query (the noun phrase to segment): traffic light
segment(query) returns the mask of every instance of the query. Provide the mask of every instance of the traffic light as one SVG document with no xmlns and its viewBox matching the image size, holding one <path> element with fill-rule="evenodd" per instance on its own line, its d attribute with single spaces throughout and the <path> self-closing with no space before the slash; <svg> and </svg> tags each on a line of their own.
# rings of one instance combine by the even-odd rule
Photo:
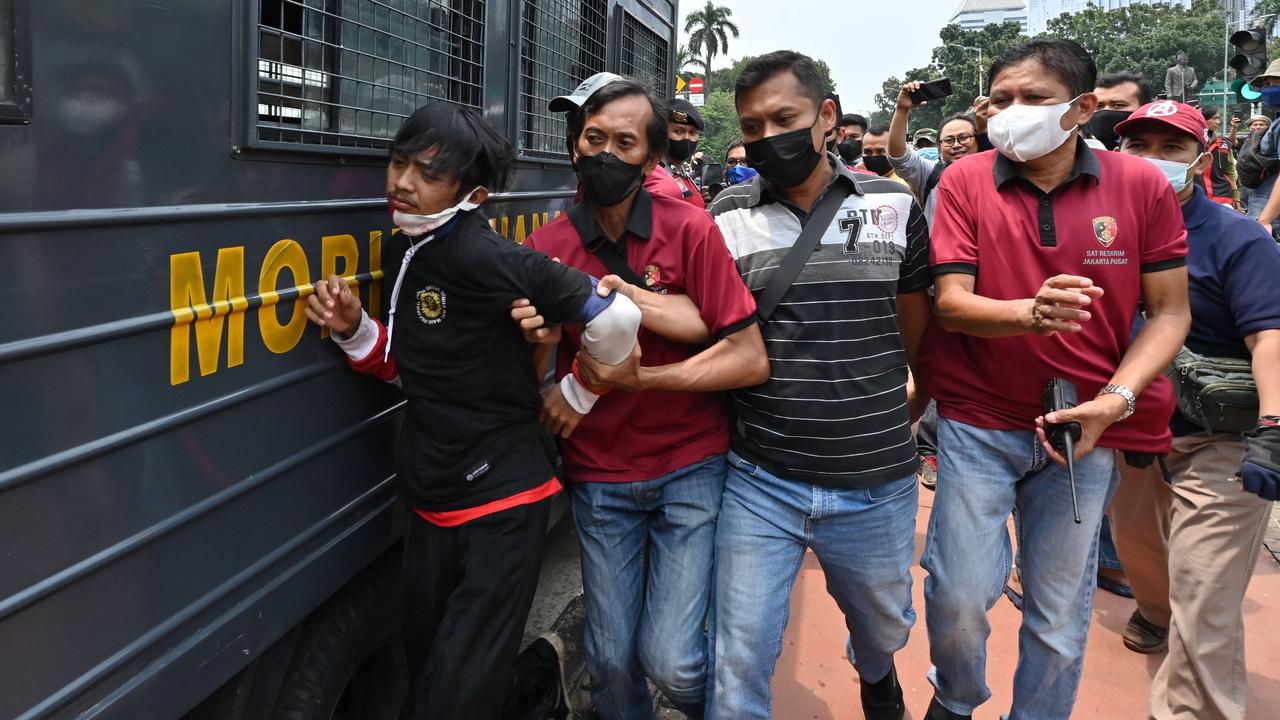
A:
<svg viewBox="0 0 1280 720">
<path fill-rule="evenodd" d="M 1238 78 L 1230 84 L 1230 90 L 1235 94 L 1237 103 L 1257 103 L 1261 98 L 1261 93 L 1243 78 Z"/>
<path fill-rule="evenodd" d="M 1267 64 L 1266 47 L 1266 31 L 1262 28 L 1255 28 L 1247 30 L 1241 30 L 1233 34 L 1230 39 L 1230 43 L 1236 48 L 1237 52 L 1229 61 L 1230 67 L 1236 70 L 1239 77 L 1247 81 L 1251 81 L 1265 70 Z"/>
</svg>

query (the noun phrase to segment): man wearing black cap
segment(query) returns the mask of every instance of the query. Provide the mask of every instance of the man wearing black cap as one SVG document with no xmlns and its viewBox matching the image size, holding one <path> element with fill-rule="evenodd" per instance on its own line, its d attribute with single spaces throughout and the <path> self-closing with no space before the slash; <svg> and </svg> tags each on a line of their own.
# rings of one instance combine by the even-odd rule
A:
<svg viewBox="0 0 1280 720">
<path fill-rule="evenodd" d="M 669 139 L 668 160 L 664 164 L 681 189 L 683 200 L 700 209 L 705 209 L 705 203 L 700 190 L 687 163 L 692 158 L 704 126 L 703 120 L 698 110 L 688 101 L 681 99 L 674 99 L 668 102 L 668 135 Z"/>
</svg>

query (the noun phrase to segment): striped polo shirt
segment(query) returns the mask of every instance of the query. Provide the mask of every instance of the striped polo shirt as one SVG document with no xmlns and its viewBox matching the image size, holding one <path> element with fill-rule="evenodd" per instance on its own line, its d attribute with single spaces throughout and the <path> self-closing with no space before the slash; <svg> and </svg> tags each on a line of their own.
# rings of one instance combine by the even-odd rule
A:
<svg viewBox="0 0 1280 720">
<path fill-rule="evenodd" d="M 827 192 L 849 192 L 815 251 L 762 330 L 771 366 L 771 378 L 762 385 L 732 391 L 732 409 L 736 414 L 731 445 L 737 454 L 778 476 L 836 488 L 867 488 L 913 474 L 918 464 L 906 401 L 907 361 L 897 324 L 896 295 L 926 290 L 930 286 L 928 230 L 918 204 L 906 186 L 890 180 L 856 175 L 830 157 L 835 173 Z M 747 184 L 730 187 L 717 196 L 710 208 L 746 285 L 758 299 L 799 235 L 808 215 L 774 194 L 759 175 Z"/>
</svg>

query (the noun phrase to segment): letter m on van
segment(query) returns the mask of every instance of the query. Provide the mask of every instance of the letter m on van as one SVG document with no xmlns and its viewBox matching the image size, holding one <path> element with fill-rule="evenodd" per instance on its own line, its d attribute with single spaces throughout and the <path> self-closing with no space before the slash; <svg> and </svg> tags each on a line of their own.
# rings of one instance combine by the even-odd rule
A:
<svg viewBox="0 0 1280 720">
<path fill-rule="evenodd" d="M 203 270 L 199 251 L 171 255 L 171 306 L 174 322 L 171 332 L 171 354 L 170 383 L 175 386 L 187 382 L 190 376 L 190 354 L 191 337 L 194 332 L 201 377 L 217 371 L 222 346 L 223 328 L 227 325 L 227 368 L 242 365 L 244 356 L 244 313 L 249 304 L 244 294 L 244 250 L 242 246 L 219 249 L 211 292 L 206 292 Z"/>
</svg>

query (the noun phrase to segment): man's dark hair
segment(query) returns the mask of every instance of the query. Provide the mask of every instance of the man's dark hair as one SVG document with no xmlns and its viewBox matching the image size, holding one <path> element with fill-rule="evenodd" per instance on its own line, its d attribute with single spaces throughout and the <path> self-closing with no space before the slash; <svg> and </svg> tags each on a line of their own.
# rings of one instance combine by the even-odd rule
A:
<svg viewBox="0 0 1280 720">
<path fill-rule="evenodd" d="M 725 159 L 727 160 L 731 151 L 736 148 L 744 146 L 744 141 L 740 138 L 734 140 L 730 143 L 726 149 L 725 154 Z"/>
<path fill-rule="evenodd" d="M 1063 39 L 1033 39 L 1009 47 L 1001 54 L 990 68 L 988 87 L 994 86 L 995 81 L 1004 70 L 1028 60 L 1035 60 L 1067 86 L 1072 98 L 1092 91 L 1096 87 L 1097 73 L 1095 62 L 1085 49 L 1074 41 Z"/>
<path fill-rule="evenodd" d="M 1139 105 L 1145 105 L 1154 101 L 1156 97 L 1156 91 L 1153 85 L 1143 74 L 1132 71 L 1119 71 L 1098 76 L 1096 88 L 1110 89 L 1125 83 L 1134 83 L 1138 89 Z"/>
<path fill-rule="evenodd" d="M 430 174 L 443 178 L 456 178 L 460 184 L 460 192 L 467 192 L 477 186 L 483 186 L 494 193 L 505 189 L 512 171 L 515 154 L 510 142 L 484 120 L 478 111 L 440 101 L 430 101 L 412 114 L 401 126 L 389 150 L 389 155 L 410 158 L 425 150 L 436 149 L 426 169 Z"/>
<path fill-rule="evenodd" d="M 890 131 L 889 125 L 885 124 L 877 124 L 868 128 L 865 132 L 866 135 L 880 136 L 888 134 Z"/>
<path fill-rule="evenodd" d="M 660 99 L 644 84 L 631 78 L 624 78 L 610 82 L 598 89 L 586 99 L 580 111 L 568 114 L 568 134 L 571 156 L 585 126 L 586 118 L 597 114 L 609 103 L 622 98 L 639 95 L 643 97 L 649 102 L 651 114 L 646 124 L 645 131 L 651 157 L 665 154 L 669 150 L 668 122 L 665 102 Z"/>
<path fill-rule="evenodd" d="M 807 56 L 796 52 L 783 50 L 769 53 L 755 58 L 742 71 L 735 82 L 735 107 L 743 94 L 757 87 L 782 72 L 789 71 L 796 77 L 805 96 L 814 101 L 815 105 L 820 107 L 828 95 L 821 75 L 814 61 Z"/>
<path fill-rule="evenodd" d="M 976 134 L 976 122 L 974 116 L 969 112 L 963 111 L 955 113 L 944 118 L 937 128 L 940 136 L 943 127 L 954 121 L 965 121 L 973 127 Z"/>
<path fill-rule="evenodd" d="M 869 123 L 865 117 L 859 114 L 849 113 L 842 116 L 839 121 L 837 126 L 841 127 L 856 126 L 861 128 L 865 134 L 869 127 Z"/>
</svg>

